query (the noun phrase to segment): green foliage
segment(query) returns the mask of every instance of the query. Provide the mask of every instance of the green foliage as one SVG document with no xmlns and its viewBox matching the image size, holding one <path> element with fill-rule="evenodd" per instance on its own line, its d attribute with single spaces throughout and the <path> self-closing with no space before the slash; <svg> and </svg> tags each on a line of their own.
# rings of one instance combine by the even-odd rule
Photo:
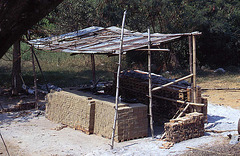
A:
<svg viewBox="0 0 240 156">
<path fill-rule="evenodd" d="M 79 55 L 71 56 L 67 53 L 55 52 L 50 52 L 36 51 L 37 56 L 45 76 L 48 83 L 51 83 L 58 86 L 63 87 L 77 86 L 81 84 L 89 84 L 92 79 L 91 59 L 89 55 Z M 117 67 L 116 63 L 117 59 L 116 57 L 107 58 L 107 56 L 95 56 L 96 60 L 96 73 L 97 79 L 100 79 L 100 81 L 105 81 L 112 80 L 114 73 Z M 22 75 L 25 82 L 27 86 L 33 86 L 33 72 L 31 53 L 29 46 L 25 43 L 21 43 L 22 59 Z M 0 60 L 0 87 L 11 87 L 11 81 L 12 55 L 12 49 L 10 49 L 6 55 Z M 36 63 L 36 71 L 39 85 L 45 83 L 39 70 L 39 69 Z"/>
<path fill-rule="evenodd" d="M 240 54 L 239 50 L 240 40 L 239 42 L 240 30 L 240 0 L 234 0 L 168 0 L 66 0 L 48 16 L 39 23 L 40 29 L 45 31 L 37 31 L 40 32 L 44 32 L 46 37 L 50 34 L 59 34 L 77 30 L 94 25 L 106 27 L 115 25 L 116 26 L 121 26 L 123 11 L 127 9 L 126 28 L 135 31 L 146 32 L 147 28 L 150 27 L 152 33 L 156 32 L 165 33 L 173 33 L 199 31 L 203 33 L 197 40 L 198 52 L 198 60 L 200 65 L 207 65 L 214 67 L 232 65 L 239 65 Z M 187 62 L 188 54 L 188 49 L 187 40 L 185 40 L 180 43 L 171 45 L 171 48 L 173 52 L 172 56 L 177 58 L 181 66 L 187 66 Z M 154 54 L 156 64 L 161 65 L 165 64 L 168 66 L 173 58 L 164 54 Z M 135 58 L 134 62 L 139 62 L 142 54 L 137 57 L 130 57 L 130 59 Z M 180 46 L 180 48 L 175 46 Z"/>
</svg>

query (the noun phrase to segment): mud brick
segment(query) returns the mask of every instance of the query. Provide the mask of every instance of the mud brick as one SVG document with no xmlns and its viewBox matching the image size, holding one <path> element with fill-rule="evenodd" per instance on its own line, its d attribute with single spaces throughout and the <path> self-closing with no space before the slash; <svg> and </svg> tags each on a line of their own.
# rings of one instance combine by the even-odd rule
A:
<svg viewBox="0 0 240 156">
<path fill-rule="evenodd" d="M 47 118 L 58 123 L 62 123 L 83 131 L 87 134 L 95 133 L 106 138 L 111 138 L 113 122 L 115 110 L 115 98 L 102 98 L 95 95 L 90 94 L 78 91 L 70 91 L 55 92 L 47 95 L 48 99 L 46 114 Z M 142 104 L 133 104 L 129 105 L 125 103 L 119 103 L 118 115 L 119 119 L 117 120 L 115 141 L 119 142 L 121 141 L 139 138 L 147 135 L 148 133 L 147 106 Z"/>
<path fill-rule="evenodd" d="M 176 119 L 178 120 L 173 120 L 169 122 L 164 124 L 164 128 L 166 133 L 166 140 L 174 142 L 178 142 L 189 139 L 202 136 L 204 135 L 204 120 L 203 115 L 204 114 L 195 112 L 193 113 L 186 114 L 186 116 Z"/>
</svg>

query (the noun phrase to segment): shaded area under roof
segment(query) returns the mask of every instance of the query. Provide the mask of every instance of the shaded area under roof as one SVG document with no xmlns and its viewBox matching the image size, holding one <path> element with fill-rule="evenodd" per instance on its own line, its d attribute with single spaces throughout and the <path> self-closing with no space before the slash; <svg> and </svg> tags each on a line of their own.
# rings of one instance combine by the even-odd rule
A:
<svg viewBox="0 0 240 156">
<path fill-rule="evenodd" d="M 73 32 L 68 33 L 57 36 L 42 38 L 29 41 L 30 44 L 34 45 L 34 47 L 40 50 L 54 51 L 61 52 L 80 54 L 104 54 L 113 55 L 119 53 L 119 46 L 120 40 L 121 28 L 116 27 L 114 26 L 106 28 L 94 26 L 87 28 Z M 148 43 L 148 34 L 146 33 L 135 32 L 125 29 L 124 33 L 124 37 L 123 52 L 127 52 L 146 47 Z M 193 33 L 171 34 L 163 34 L 157 33 L 151 34 L 151 42 L 154 47 L 162 43 L 177 39 L 182 36 L 195 34 L 199 32 L 195 32 Z"/>
</svg>

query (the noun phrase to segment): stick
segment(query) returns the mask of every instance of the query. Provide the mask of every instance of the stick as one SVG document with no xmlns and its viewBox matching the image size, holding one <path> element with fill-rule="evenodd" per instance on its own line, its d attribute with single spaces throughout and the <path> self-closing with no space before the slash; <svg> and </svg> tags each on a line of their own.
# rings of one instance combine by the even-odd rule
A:
<svg viewBox="0 0 240 156">
<path fill-rule="evenodd" d="M 34 57 L 33 50 L 32 52 L 32 63 L 33 69 L 34 83 L 35 97 L 35 107 L 37 110 L 38 106 L 38 99 L 37 84 L 37 80 L 35 66 Z M 31 51 L 33 48 L 34 47 L 31 47 Z"/>
<path fill-rule="evenodd" d="M 121 57 L 123 49 L 123 43 L 124 31 L 125 19 L 126 15 L 126 11 L 125 11 L 123 16 L 122 25 L 121 35 L 120 42 L 119 60 L 118 65 L 117 78 L 116 91 L 115 106 L 115 113 L 114 120 L 113 129 L 111 141 L 111 149 L 113 149 L 114 145 L 114 140 L 116 127 L 116 123 L 118 116 L 118 111 L 119 95 L 119 78 L 121 66 Z"/>
<path fill-rule="evenodd" d="M 177 116 L 177 118 L 181 117 L 185 111 L 186 111 L 190 104 L 187 104 L 183 111 Z"/>
<path fill-rule="evenodd" d="M 240 90 L 240 88 L 201 88 L 201 90 Z"/>
<path fill-rule="evenodd" d="M 211 130 L 205 129 L 205 132 L 209 132 L 218 133 L 229 132 L 234 131 L 238 131 L 236 130 Z"/>
<path fill-rule="evenodd" d="M 235 154 L 221 153 L 212 151 L 198 148 L 192 147 L 185 147 L 187 148 L 195 150 L 199 150 L 200 151 L 212 153 L 220 155 L 227 155 L 231 156 Z"/>
<path fill-rule="evenodd" d="M 42 76 L 45 82 L 46 86 L 46 88 L 49 94 L 50 91 L 48 87 L 46 79 L 44 75 L 41 67 L 38 59 L 34 50 L 34 47 L 31 43 L 31 48 L 30 48 L 32 52 L 33 53 L 37 63 Z M 29 32 L 27 36 L 26 34 L 27 39 L 30 40 L 31 40 L 30 34 Z"/>
<path fill-rule="evenodd" d="M 180 100 L 171 99 L 166 97 L 154 95 L 152 96 L 154 97 L 166 100 L 179 103 L 185 104 L 189 104 L 195 106 L 199 106 L 204 107 L 205 105 L 206 104 L 197 103 L 187 102 Z"/>
<path fill-rule="evenodd" d="M 152 51 L 148 50 L 148 70 L 149 86 L 149 108 L 150 122 L 150 126 L 152 138 L 153 140 L 154 136 L 153 122 L 152 111 L 152 86 L 151 71 L 151 52 Z M 152 48 L 151 47 L 151 41 L 150 34 L 150 30 L 148 27 L 148 49 Z"/>
<path fill-rule="evenodd" d="M 147 48 L 149 49 L 135 49 L 138 51 L 166 51 L 167 52 L 171 50 L 167 49 L 153 49 Z"/>
<path fill-rule="evenodd" d="M 193 76 L 193 74 L 189 74 L 191 75 L 188 75 L 184 77 L 178 79 L 174 81 L 163 85 L 152 89 L 152 91 L 155 91 L 163 88 L 174 84 L 178 82 L 182 81 L 189 78 Z"/>
<path fill-rule="evenodd" d="M 184 112 L 186 111 L 190 104 L 187 104 L 185 108 L 183 110 L 176 118 L 177 118 L 181 117 Z M 165 136 L 166 134 L 166 133 L 165 131 L 164 133 L 161 137 L 162 140 Z M 173 117 L 173 119 L 174 119 L 174 118 Z"/>
<path fill-rule="evenodd" d="M 9 156 L 10 156 L 8 149 L 2 135 L 0 131 L 0 136 L 5 147 L 6 151 L 8 155 Z"/>
</svg>

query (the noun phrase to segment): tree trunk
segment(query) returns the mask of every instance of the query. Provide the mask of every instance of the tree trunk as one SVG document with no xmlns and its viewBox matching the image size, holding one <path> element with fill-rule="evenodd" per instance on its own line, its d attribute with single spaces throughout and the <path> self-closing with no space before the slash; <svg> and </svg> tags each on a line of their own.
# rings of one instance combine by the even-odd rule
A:
<svg viewBox="0 0 240 156">
<path fill-rule="evenodd" d="M 0 0 L 0 59 L 4 55 L 14 42 L 16 42 L 23 34 L 35 24 L 48 14 L 51 11 L 55 8 L 56 8 L 58 4 L 59 4 L 64 0 Z"/>
<path fill-rule="evenodd" d="M 13 58 L 12 75 L 12 95 L 18 95 L 19 91 L 20 93 L 22 89 L 21 90 L 22 83 L 20 75 L 21 73 L 21 55 L 20 46 L 20 42 L 19 40 L 15 42 L 13 48 Z"/>
</svg>

